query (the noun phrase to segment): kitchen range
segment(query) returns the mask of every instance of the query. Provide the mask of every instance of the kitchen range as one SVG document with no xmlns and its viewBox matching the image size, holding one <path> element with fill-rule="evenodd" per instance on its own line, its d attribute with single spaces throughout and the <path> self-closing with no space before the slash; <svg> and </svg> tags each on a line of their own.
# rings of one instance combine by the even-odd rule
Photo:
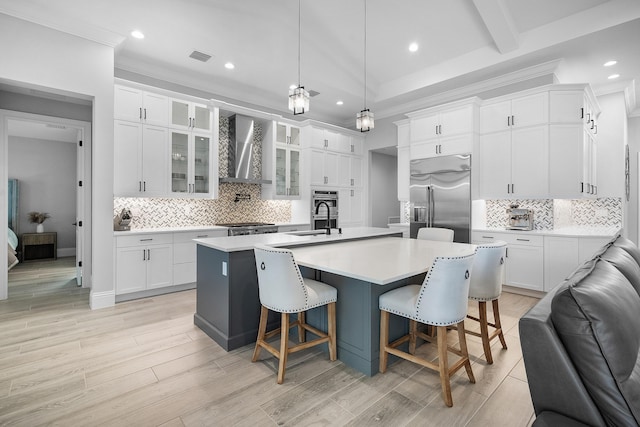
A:
<svg viewBox="0 0 640 427">
<path fill-rule="evenodd" d="M 245 223 L 222 223 L 216 224 L 217 226 L 228 227 L 228 235 L 231 236 L 250 235 L 257 234 L 278 233 L 278 226 L 272 223 L 254 222 L 247 222 Z"/>
</svg>

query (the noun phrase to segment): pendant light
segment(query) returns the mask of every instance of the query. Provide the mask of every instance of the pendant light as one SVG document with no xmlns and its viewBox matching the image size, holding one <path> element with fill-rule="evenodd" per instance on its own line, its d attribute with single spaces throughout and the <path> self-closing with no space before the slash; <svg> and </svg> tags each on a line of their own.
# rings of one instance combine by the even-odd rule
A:
<svg viewBox="0 0 640 427">
<path fill-rule="evenodd" d="M 367 42 L 366 29 L 367 31 L 366 4 L 366 0 L 364 0 L 364 108 L 357 114 L 356 119 L 356 128 L 362 132 L 367 132 L 374 128 L 374 114 L 366 107 L 367 79 L 366 64 Z"/>
<path fill-rule="evenodd" d="M 288 106 L 289 110 L 293 112 L 294 115 L 303 114 L 309 110 L 309 92 L 305 90 L 304 86 L 301 85 L 300 80 L 300 47 L 301 11 L 300 0 L 299 1 L 299 6 L 298 47 L 298 87 L 289 90 L 289 102 Z"/>
</svg>

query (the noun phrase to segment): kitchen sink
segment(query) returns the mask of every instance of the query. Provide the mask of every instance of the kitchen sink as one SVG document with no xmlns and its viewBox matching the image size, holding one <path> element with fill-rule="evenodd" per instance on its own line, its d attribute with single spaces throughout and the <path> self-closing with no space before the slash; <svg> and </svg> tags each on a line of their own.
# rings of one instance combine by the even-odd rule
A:
<svg viewBox="0 0 640 427">
<path fill-rule="evenodd" d="M 326 230 L 306 230 L 304 231 L 299 231 L 287 232 L 286 234 L 297 236 L 309 236 L 324 235 L 326 234 Z"/>
</svg>

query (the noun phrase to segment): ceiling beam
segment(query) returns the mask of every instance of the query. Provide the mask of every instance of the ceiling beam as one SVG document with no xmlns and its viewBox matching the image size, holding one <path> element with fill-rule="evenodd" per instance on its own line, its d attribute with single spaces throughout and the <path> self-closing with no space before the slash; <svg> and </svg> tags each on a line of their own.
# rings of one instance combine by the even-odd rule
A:
<svg viewBox="0 0 640 427">
<path fill-rule="evenodd" d="M 490 34 L 499 52 L 503 54 L 516 50 L 519 46 L 518 33 L 510 14 L 505 5 L 503 0 L 472 0 Z"/>
</svg>

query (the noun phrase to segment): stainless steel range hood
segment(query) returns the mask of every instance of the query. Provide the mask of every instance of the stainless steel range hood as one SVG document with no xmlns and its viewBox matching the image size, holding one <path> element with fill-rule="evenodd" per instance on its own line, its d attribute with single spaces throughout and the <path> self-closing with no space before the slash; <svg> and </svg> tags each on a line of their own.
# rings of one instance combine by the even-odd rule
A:
<svg viewBox="0 0 640 427">
<path fill-rule="evenodd" d="M 229 117 L 229 133 L 227 166 L 228 168 L 228 177 L 222 177 L 218 180 L 222 183 L 239 183 L 262 184 L 270 184 L 272 180 L 264 180 L 253 175 L 253 153 L 254 137 L 255 119 L 242 115 L 236 114 Z"/>
</svg>

